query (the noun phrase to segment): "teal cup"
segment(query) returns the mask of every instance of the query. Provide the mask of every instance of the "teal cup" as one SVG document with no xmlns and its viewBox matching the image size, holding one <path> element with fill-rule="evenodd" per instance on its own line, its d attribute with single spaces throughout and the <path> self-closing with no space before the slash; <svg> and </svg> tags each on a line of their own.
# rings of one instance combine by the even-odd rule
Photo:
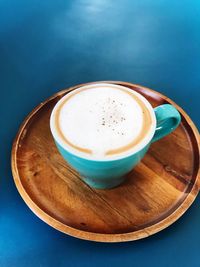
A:
<svg viewBox="0 0 200 267">
<path fill-rule="evenodd" d="M 154 142 L 169 134 L 176 129 L 179 124 L 181 120 L 181 116 L 175 107 L 169 104 L 161 105 L 153 109 L 153 108 L 150 104 L 143 96 L 139 94 L 141 98 L 149 110 L 153 121 L 151 130 L 148 136 L 145 140 L 141 142 L 140 146 L 136 149 L 124 156 L 109 160 L 110 159 L 98 160 L 89 158 L 78 155 L 70 150 L 61 142 L 60 138 L 56 135 L 54 119 L 55 119 L 53 115 L 55 107 L 54 108 L 51 115 L 50 124 L 51 131 L 56 145 L 59 151 L 62 156 L 67 162 L 72 167 L 79 173 L 83 181 L 90 186 L 97 189 L 107 189 L 115 187 L 121 184 L 126 178 L 126 174 L 130 172 L 141 160 L 144 156 L 148 150 L 149 146 Z"/>
</svg>

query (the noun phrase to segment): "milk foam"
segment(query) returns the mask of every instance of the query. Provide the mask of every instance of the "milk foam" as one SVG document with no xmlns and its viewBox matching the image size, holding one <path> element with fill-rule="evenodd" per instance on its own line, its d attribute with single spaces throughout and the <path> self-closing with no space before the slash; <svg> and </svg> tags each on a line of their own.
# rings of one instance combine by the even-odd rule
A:
<svg viewBox="0 0 200 267">
<path fill-rule="evenodd" d="M 76 94 L 74 90 L 63 102 L 58 115 L 58 126 L 63 136 L 73 145 L 90 151 L 94 157 L 104 157 L 109 152 L 120 148 L 126 146 L 136 140 L 141 133 L 144 122 L 144 112 L 141 106 L 136 99 L 126 92 L 126 90 L 119 90 L 115 88 L 114 89 L 108 85 L 81 90 Z"/>
</svg>

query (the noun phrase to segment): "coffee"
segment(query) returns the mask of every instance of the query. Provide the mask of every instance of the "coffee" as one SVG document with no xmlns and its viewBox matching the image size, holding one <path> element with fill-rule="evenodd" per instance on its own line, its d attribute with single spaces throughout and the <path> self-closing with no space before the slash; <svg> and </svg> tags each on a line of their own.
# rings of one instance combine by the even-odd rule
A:
<svg viewBox="0 0 200 267">
<path fill-rule="evenodd" d="M 152 126 L 152 117 L 148 103 L 143 97 L 132 90 L 122 86 L 101 83 L 103 84 L 91 85 L 76 89 L 69 93 L 58 102 L 51 116 L 51 121 L 54 125 L 54 128 L 59 138 L 68 148 L 81 155 L 85 155 L 90 158 L 99 159 L 114 158 L 120 155 L 125 155 L 137 146 L 148 136 Z"/>
</svg>

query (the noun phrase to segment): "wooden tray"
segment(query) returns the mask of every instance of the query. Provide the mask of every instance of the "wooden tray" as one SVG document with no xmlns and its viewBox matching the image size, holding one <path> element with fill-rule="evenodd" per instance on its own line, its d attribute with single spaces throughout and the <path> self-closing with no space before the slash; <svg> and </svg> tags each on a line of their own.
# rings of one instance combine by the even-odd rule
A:
<svg viewBox="0 0 200 267">
<path fill-rule="evenodd" d="M 122 82 L 113 82 L 109 82 L 127 86 L 140 93 L 146 97 L 154 107 L 164 103 L 170 103 L 176 106 L 182 115 L 182 122 L 175 132 L 153 144 L 142 162 L 129 174 L 126 182 L 117 188 L 106 190 L 96 190 L 91 188 L 82 181 L 77 173 L 69 167 L 59 154 L 55 146 L 50 132 L 49 123 L 50 114 L 57 101 L 64 95 L 78 86 L 67 89 L 56 94 L 42 103 L 31 112 L 23 123 L 15 139 L 12 150 L 12 170 L 15 182 L 19 192 L 26 203 L 35 214 L 51 226 L 65 233 L 82 239 L 105 242 L 118 242 L 135 240 L 149 236 L 165 228 L 177 220 L 190 206 L 198 194 L 199 182 L 199 134 L 191 120 L 183 110 L 168 98 L 152 90 L 140 86 Z"/>
</svg>

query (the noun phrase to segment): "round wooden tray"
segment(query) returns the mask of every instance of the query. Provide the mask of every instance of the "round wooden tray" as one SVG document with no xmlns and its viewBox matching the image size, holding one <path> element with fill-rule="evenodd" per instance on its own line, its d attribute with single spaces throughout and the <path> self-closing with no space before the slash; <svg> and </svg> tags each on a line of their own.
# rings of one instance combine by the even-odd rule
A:
<svg viewBox="0 0 200 267">
<path fill-rule="evenodd" d="M 49 123 L 50 114 L 57 101 L 64 95 L 78 86 L 67 89 L 56 94 L 42 103 L 31 112 L 23 123 L 15 139 L 12 150 L 12 170 L 15 182 L 19 192 L 26 203 L 35 214 L 51 226 L 65 233 L 82 239 L 105 242 L 118 242 L 135 240 L 149 236 L 165 228 L 177 220 L 189 207 L 197 196 L 199 187 L 199 134 L 191 120 L 183 110 L 168 98 L 150 89 L 124 82 L 109 82 L 127 86 L 140 93 L 148 99 L 154 107 L 164 103 L 171 103 L 179 110 L 182 116 L 182 121 L 179 127 L 171 134 L 152 145 L 142 162 L 129 174 L 125 183 L 116 188 L 108 190 L 96 190 L 91 188 L 82 181 L 77 173 L 67 165 L 56 149 L 50 132 Z"/>
</svg>

